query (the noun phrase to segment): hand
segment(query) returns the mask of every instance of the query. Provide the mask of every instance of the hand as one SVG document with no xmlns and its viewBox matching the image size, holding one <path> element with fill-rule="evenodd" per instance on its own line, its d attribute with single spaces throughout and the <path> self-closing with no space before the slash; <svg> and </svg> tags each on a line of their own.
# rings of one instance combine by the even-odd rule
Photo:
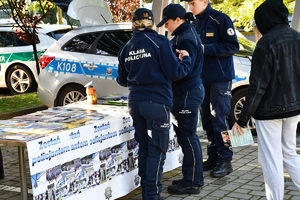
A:
<svg viewBox="0 0 300 200">
<path fill-rule="evenodd" d="M 178 57 L 181 61 L 183 57 L 184 56 L 189 56 L 189 53 L 185 50 L 180 50 L 176 49 L 176 52 L 179 53 Z"/>
<path fill-rule="evenodd" d="M 232 128 L 232 131 L 235 136 L 236 134 L 236 130 L 241 136 L 244 132 L 244 129 L 235 122 L 235 123 Z"/>
</svg>

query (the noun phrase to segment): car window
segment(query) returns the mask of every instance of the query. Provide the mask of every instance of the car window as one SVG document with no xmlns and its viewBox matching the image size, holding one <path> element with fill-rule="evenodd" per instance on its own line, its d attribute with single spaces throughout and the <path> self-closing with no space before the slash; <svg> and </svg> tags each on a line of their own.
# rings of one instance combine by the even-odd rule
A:
<svg viewBox="0 0 300 200">
<path fill-rule="evenodd" d="M 63 47 L 62 49 L 66 51 L 70 51 L 81 52 L 100 55 L 108 55 L 117 56 L 118 53 L 121 47 L 125 45 L 132 35 L 132 31 L 114 31 L 112 32 L 100 32 L 84 34 L 78 36 L 74 38 L 64 46 Z"/>
<path fill-rule="evenodd" d="M 119 51 L 127 42 L 131 37 L 132 36 L 132 32 L 107 32 L 101 37 L 97 44 L 97 50 L 96 54 L 106 55 L 110 55 L 117 56 Z"/>
<path fill-rule="evenodd" d="M 15 41 L 15 39 L 13 33 L 9 32 L 8 32 L 4 31 L 6 32 L 1 32 L 0 35 L 0 42 L 2 47 L 9 47 L 16 46 Z"/>
<path fill-rule="evenodd" d="M 67 32 L 71 30 L 72 29 L 66 29 L 62 30 L 59 30 L 48 32 L 47 35 L 55 39 L 56 40 L 60 39 L 60 38 L 66 34 Z"/>
<path fill-rule="evenodd" d="M 79 52 L 87 52 L 90 48 L 92 44 L 99 34 L 100 33 L 92 33 L 90 34 L 86 34 L 78 36 L 77 36 L 74 38 L 64 46 L 61 48 L 66 51 Z"/>
<path fill-rule="evenodd" d="M 244 57 L 248 56 L 252 56 L 254 50 L 256 45 L 256 43 L 252 41 L 242 37 L 238 37 L 239 46 L 239 50 L 235 55 L 237 56 Z"/>
<path fill-rule="evenodd" d="M 26 35 L 23 34 L 21 35 L 16 34 L 15 32 L 3 31 L 4 32 L 0 32 L 0 46 L 3 47 L 11 47 L 22 46 L 26 46 L 31 45 L 31 43 L 27 41 Z M 38 36 L 36 36 L 36 44 L 38 44 L 40 42 L 38 38 Z"/>
</svg>

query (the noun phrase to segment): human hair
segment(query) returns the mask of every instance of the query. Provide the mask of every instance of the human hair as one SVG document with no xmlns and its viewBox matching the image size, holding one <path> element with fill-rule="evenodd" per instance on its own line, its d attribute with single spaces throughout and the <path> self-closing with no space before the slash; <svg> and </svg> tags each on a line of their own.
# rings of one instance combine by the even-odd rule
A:
<svg viewBox="0 0 300 200">
<path fill-rule="evenodd" d="M 137 20 L 133 21 L 132 26 L 133 26 L 133 30 L 148 28 L 152 28 L 154 24 L 154 21 L 149 19 L 139 19 L 141 20 Z M 146 12 L 144 12 L 142 16 L 144 18 L 150 17 L 149 16 L 147 12 Z"/>
<path fill-rule="evenodd" d="M 188 20 L 189 21 L 194 21 L 195 19 L 195 17 L 193 13 L 191 12 L 187 12 L 184 17 L 184 19 Z"/>
<path fill-rule="evenodd" d="M 137 20 L 132 23 L 133 27 L 133 30 L 148 28 L 152 28 L 154 24 L 155 23 L 151 20 L 147 19 L 140 19 L 142 20 Z"/>
</svg>

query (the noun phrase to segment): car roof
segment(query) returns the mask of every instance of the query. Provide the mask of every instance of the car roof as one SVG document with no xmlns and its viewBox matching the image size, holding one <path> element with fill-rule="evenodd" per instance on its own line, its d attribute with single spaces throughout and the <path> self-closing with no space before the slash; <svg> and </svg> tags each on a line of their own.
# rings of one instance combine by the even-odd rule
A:
<svg viewBox="0 0 300 200">
<path fill-rule="evenodd" d="M 69 25 L 57 24 L 40 24 L 38 25 L 37 26 L 37 30 L 42 33 L 48 33 L 53 31 L 62 30 L 71 29 L 69 30 L 76 28 L 76 26 L 73 26 L 73 27 Z"/>
<path fill-rule="evenodd" d="M 69 33 L 76 33 L 80 32 L 84 33 L 85 32 L 89 32 L 105 30 L 111 30 L 118 29 L 122 30 L 130 28 L 131 30 L 132 26 L 132 23 L 130 22 L 123 22 L 121 23 L 110 23 L 98 25 L 88 26 L 82 26 L 74 29 Z"/>
<path fill-rule="evenodd" d="M 132 23 L 130 22 L 124 22 L 120 23 L 111 23 L 98 25 L 90 26 L 83 26 L 75 28 L 71 30 L 66 34 L 62 37 L 66 39 L 68 39 L 74 37 L 74 36 L 86 33 L 101 31 L 110 30 L 125 30 L 132 29 Z"/>
</svg>

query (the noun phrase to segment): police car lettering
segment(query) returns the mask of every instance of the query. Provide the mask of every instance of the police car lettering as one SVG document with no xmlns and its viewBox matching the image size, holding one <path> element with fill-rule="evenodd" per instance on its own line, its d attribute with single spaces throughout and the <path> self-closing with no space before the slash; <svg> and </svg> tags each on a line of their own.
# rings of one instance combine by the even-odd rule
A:
<svg viewBox="0 0 300 200">
<path fill-rule="evenodd" d="M 74 62 L 73 64 L 64 62 L 58 62 L 57 65 L 57 71 L 70 72 L 76 72 L 76 65 Z"/>
<path fill-rule="evenodd" d="M 125 57 L 125 62 L 136 60 L 142 59 L 145 58 L 151 57 L 151 53 L 148 53 L 144 50 L 146 49 L 138 49 L 140 50 L 131 51 L 130 50 L 129 55 L 126 59 Z"/>
</svg>

